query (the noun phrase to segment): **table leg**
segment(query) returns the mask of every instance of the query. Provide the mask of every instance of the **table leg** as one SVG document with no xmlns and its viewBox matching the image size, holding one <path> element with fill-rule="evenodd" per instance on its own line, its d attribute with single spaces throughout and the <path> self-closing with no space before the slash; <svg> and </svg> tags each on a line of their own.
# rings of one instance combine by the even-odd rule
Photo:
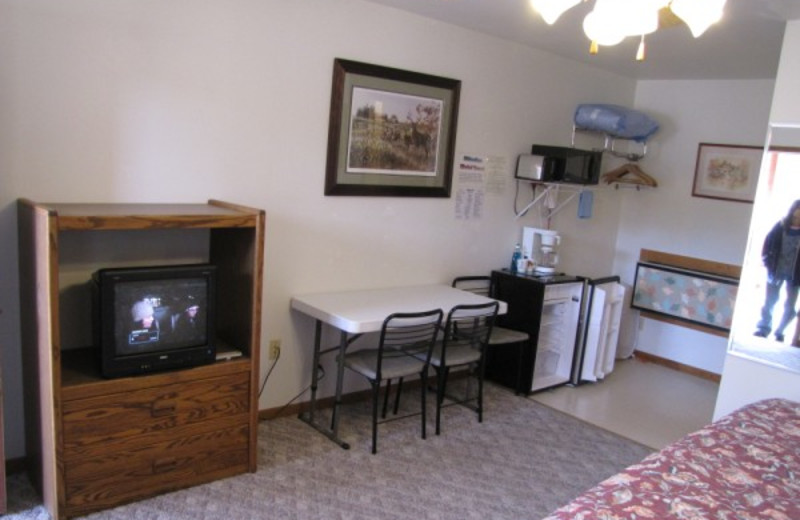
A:
<svg viewBox="0 0 800 520">
<path fill-rule="evenodd" d="M 332 414 L 332 421 L 330 429 L 321 425 L 315 416 L 317 411 L 317 393 L 319 378 L 318 374 L 319 370 L 320 359 L 323 352 L 321 348 L 322 322 L 317 319 L 315 327 L 315 334 L 312 370 L 311 392 L 308 412 L 299 413 L 299 418 L 336 443 L 344 449 L 349 449 L 349 444 L 338 438 L 338 407 L 340 403 L 343 383 L 344 355 L 348 344 L 347 333 L 342 332 L 342 341 L 341 346 L 325 350 L 325 353 L 338 350 L 336 397 Z"/>
<path fill-rule="evenodd" d="M 348 340 L 348 334 L 342 330 L 340 337 L 340 351 L 337 357 L 337 371 L 336 392 L 332 416 L 332 421 L 331 428 L 334 436 L 338 436 L 339 408 L 341 404 L 341 399 L 343 387 L 344 371 L 344 358 L 349 343 Z M 342 447 L 348 449 L 349 445 L 343 444 Z"/>
<path fill-rule="evenodd" d="M 310 400 L 309 421 L 313 424 L 316 410 L 316 396 L 318 385 L 318 368 L 320 360 L 321 344 L 321 335 L 322 323 L 320 320 L 316 320 L 315 327 L 315 333 L 314 350 L 312 366 L 312 375 Z"/>
</svg>

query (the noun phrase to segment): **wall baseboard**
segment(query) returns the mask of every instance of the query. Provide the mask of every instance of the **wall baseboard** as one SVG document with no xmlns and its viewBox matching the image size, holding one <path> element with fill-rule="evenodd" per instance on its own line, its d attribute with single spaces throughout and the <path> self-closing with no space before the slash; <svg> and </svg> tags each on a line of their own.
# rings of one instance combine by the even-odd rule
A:
<svg viewBox="0 0 800 520">
<path fill-rule="evenodd" d="M 641 361 L 656 364 L 675 370 L 718 383 L 722 380 L 719 374 L 714 373 L 641 351 L 635 350 L 632 356 Z M 259 412 L 259 420 L 269 420 L 292 415 L 298 415 L 308 409 L 308 401 L 284 406 L 266 409 Z M 365 390 L 342 395 L 342 403 L 350 403 L 361 400 L 369 399 L 371 391 Z M 334 397 L 328 397 L 317 400 L 317 407 L 319 410 L 332 407 L 334 403 Z M 404 389 L 416 388 L 419 384 L 418 379 L 408 382 L 404 382 Z"/>
<path fill-rule="evenodd" d="M 721 375 L 708 371 L 687 365 L 671 360 L 641 351 L 635 350 L 634 353 L 634 357 L 639 360 L 660 365 L 685 373 L 718 383 L 721 381 Z"/>
<path fill-rule="evenodd" d="M 310 402 L 306 401 L 300 403 L 271 408 L 259 411 L 259 421 L 269 420 L 292 415 L 298 415 L 302 412 L 307 411 Z M 351 403 L 363 400 L 368 400 L 371 396 L 371 390 L 365 390 L 342 394 L 342 404 Z M 335 400 L 335 396 L 323 398 L 317 399 L 317 409 L 322 410 L 333 407 Z M 413 391 L 419 388 L 420 382 L 419 378 L 412 380 L 403 382 L 403 391 Z M 451 379 L 457 379 L 464 376 L 462 372 L 455 372 L 448 377 Z M 435 382 L 435 378 L 429 376 L 428 383 Z M 429 395 L 435 396 L 435 391 L 430 390 Z M 397 388 L 394 382 L 392 392 Z"/>
<path fill-rule="evenodd" d="M 300 403 L 262 410 L 259 411 L 259 421 L 269 420 L 292 415 L 298 415 L 302 412 L 307 411 L 310 402 L 306 401 Z M 367 399 L 371 397 L 371 390 L 363 390 L 342 395 L 342 403 L 345 404 Z M 331 396 L 317 399 L 317 410 L 321 410 L 334 407 L 335 397 Z M 417 381 L 403 382 L 403 387 L 404 391 L 409 389 L 418 388 L 419 382 Z"/>
</svg>

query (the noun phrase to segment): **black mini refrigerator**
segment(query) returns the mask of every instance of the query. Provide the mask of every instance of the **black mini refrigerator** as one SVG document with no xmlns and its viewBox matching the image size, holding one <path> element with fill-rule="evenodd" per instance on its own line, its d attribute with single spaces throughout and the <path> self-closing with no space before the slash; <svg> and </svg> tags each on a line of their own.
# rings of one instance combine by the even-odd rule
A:
<svg viewBox="0 0 800 520">
<path fill-rule="evenodd" d="M 584 277 L 560 274 L 542 275 L 529 275 L 501 270 L 492 271 L 492 297 L 507 302 L 508 312 L 498 318 L 498 324 L 503 327 L 527 332 L 532 340 L 526 345 L 493 346 L 487 353 L 486 377 L 525 395 L 572 382 L 576 347 L 581 343 L 583 336 L 583 301 L 586 289 L 586 281 Z"/>
</svg>

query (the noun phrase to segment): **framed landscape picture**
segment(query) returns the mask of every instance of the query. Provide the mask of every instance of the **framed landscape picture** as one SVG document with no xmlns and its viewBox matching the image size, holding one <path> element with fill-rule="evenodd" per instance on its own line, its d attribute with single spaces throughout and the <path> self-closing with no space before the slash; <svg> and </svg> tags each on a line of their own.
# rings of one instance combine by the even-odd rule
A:
<svg viewBox="0 0 800 520">
<path fill-rule="evenodd" d="M 335 59 L 334 66 L 328 141 L 325 195 L 349 195 L 450 197 L 460 86 L 460 81 L 452 79 L 340 59 Z"/>
<path fill-rule="evenodd" d="M 763 149 L 755 146 L 746 146 L 704 143 L 699 143 L 692 196 L 752 203 L 755 196 Z"/>
</svg>

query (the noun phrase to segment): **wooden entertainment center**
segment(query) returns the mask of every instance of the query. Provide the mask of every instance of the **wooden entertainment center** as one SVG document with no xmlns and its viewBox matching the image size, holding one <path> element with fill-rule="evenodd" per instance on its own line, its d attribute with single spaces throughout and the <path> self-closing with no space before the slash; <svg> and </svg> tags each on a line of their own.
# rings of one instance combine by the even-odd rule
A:
<svg viewBox="0 0 800 520">
<path fill-rule="evenodd" d="M 18 200 L 20 288 L 26 423 L 26 449 L 32 477 L 42 495 L 45 507 L 53 518 L 68 518 L 256 469 L 257 443 L 261 298 L 265 212 L 211 199 L 207 204 L 52 204 Z M 218 340 L 243 352 L 243 357 L 197 367 L 115 379 L 102 379 L 95 347 L 70 344 L 91 319 L 91 305 L 75 305 L 74 294 L 84 295 L 93 269 L 110 265 L 131 265 L 185 262 L 185 249 L 195 254 L 194 261 L 217 265 L 217 303 L 216 328 Z"/>
</svg>

